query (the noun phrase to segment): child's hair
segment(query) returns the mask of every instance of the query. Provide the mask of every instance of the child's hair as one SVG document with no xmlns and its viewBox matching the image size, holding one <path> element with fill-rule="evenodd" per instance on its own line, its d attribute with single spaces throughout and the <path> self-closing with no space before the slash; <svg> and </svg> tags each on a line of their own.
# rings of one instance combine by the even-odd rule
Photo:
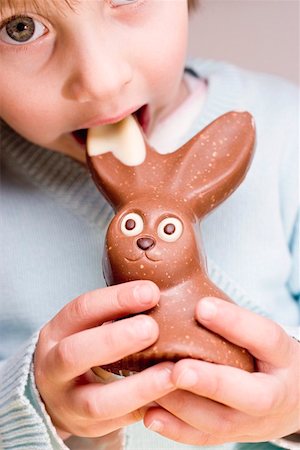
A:
<svg viewBox="0 0 300 450">
<path fill-rule="evenodd" d="M 199 4 L 199 0 L 188 0 L 188 2 L 189 10 L 191 11 L 195 9 L 196 9 Z M 33 0 L 33 4 L 38 8 L 38 0 Z M 8 0 L 8 5 L 12 7 L 14 2 L 10 0 Z M 67 4 L 71 7 L 71 3 L 70 5 L 69 0 L 65 0 Z"/>
</svg>

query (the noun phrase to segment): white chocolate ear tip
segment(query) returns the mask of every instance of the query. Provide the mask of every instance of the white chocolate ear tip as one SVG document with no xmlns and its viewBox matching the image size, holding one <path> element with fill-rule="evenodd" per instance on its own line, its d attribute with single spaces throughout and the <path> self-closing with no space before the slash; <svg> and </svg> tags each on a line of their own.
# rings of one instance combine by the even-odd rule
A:
<svg viewBox="0 0 300 450">
<path fill-rule="evenodd" d="M 146 157 L 146 148 L 144 138 L 140 128 L 138 124 L 131 114 L 118 123 L 104 125 L 89 129 L 87 139 L 87 152 L 90 157 L 110 152 L 112 152 L 115 157 L 124 164 L 130 166 L 136 166 L 142 164 Z"/>
</svg>

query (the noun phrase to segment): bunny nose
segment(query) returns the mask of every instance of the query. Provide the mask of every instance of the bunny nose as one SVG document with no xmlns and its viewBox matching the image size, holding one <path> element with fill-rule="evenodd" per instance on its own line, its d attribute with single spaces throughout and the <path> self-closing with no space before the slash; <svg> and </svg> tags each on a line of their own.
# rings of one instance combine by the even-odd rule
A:
<svg viewBox="0 0 300 450">
<path fill-rule="evenodd" d="M 154 241 L 153 239 L 148 237 L 143 237 L 145 238 L 140 238 L 137 240 L 137 244 L 139 248 L 143 250 L 147 250 L 153 247 L 155 242 Z"/>
</svg>

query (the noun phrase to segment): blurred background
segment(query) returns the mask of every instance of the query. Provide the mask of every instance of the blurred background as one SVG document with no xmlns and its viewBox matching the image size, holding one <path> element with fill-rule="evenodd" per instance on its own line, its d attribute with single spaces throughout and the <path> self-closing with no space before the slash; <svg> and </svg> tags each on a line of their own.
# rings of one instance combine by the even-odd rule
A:
<svg viewBox="0 0 300 450">
<path fill-rule="evenodd" d="M 300 85 L 300 70 L 299 66 L 300 52 L 300 0 L 200 0 L 200 8 L 191 17 L 189 55 L 228 61 L 243 67 L 261 72 L 267 72 L 279 75 Z"/>
</svg>

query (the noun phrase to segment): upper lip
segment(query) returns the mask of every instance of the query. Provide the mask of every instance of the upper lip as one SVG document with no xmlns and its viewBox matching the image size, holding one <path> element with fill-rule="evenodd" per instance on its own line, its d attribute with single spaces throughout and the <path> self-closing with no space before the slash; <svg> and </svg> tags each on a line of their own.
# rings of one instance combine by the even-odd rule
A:
<svg viewBox="0 0 300 450">
<path fill-rule="evenodd" d="M 107 117 L 103 117 L 103 115 L 99 115 L 95 116 L 80 126 L 79 129 L 85 129 L 89 128 L 103 125 L 116 123 L 138 110 L 142 106 L 135 106 L 133 107 L 128 109 L 114 116 Z"/>
</svg>

